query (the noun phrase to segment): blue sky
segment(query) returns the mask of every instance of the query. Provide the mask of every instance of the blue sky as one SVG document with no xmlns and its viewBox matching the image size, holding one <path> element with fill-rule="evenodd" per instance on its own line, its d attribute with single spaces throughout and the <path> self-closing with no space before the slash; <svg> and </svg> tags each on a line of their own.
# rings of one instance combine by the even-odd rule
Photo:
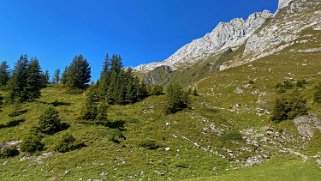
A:
<svg viewBox="0 0 321 181">
<path fill-rule="evenodd" d="M 12 67 L 21 54 L 26 54 L 30 57 L 37 56 L 43 68 L 49 70 L 52 74 L 56 68 L 62 69 L 69 64 L 74 56 L 80 54 L 84 55 L 91 64 L 93 80 L 98 77 L 102 64 L 103 59 L 106 53 L 113 54 L 121 54 L 125 66 L 136 66 L 145 63 L 164 60 L 182 46 L 196 38 L 202 37 L 205 33 L 209 32 L 221 21 L 228 21 L 236 17 L 241 17 L 245 19 L 253 12 L 267 9 L 273 12 L 277 9 L 277 0 L 150 0 L 24 0 L 0 0 L 0 61 L 7 60 Z"/>
</svg>

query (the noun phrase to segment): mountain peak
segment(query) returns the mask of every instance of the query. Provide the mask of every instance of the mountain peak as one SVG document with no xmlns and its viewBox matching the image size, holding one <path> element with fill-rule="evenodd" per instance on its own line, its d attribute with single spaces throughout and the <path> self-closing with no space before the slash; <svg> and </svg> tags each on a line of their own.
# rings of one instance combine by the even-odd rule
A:
<svg viewBox="0 0 321 181">
<path fill-rule="evenodd" d="M 261 12 L 257 12 L 250 15 L 246 21 L 241 18 L 236 18 L 228 22 L 220 22 L 212 32 L 208 33 L 203 37 L 195 40 L 179 49 L 178 51 L 168 58 L 162 62 L 156 62 L 148 64 L 144 64 L 134 68 L 139 71 L 146 72 L 150 71 L 158 67 L 163 65 L 171 67 L 174 70 L 183 64 L 189 64 L 194 63 L 199 60 L 206 57 L 211 54 L 219 52 L 228 48 L 232 48 L 238 46 L 242 44 L 268 19 L 274 15 L 269 11 L 265 11 Z"/>
</svg>

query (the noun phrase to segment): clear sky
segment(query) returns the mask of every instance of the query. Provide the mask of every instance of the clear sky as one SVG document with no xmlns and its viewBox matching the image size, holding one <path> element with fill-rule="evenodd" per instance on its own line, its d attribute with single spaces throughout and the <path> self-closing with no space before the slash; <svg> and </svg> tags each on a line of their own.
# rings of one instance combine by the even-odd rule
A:
<svg viewBox="0 0 321 181">
<path fill-rule="evenodd" d="M 121 54 L 125 66 L 136 66 L 145 63 L 164 60 L 185 44 L 196 38 L 202 37 L 205 33 L 209 32 L 221 21 L 228 21 L 237 17 L 247 18 L 251 13 L 265 9 L 275 12 L 278 0 L 0 0 L 0 61 L 7 60 L 12 67 L 21 54 L 26 54 L 30 57 L 38 57 L 43 69 L 47 69 L 53 74 L 54 70 L 58 68 L 62 69 L 69 64 L 75 55 L 82 54 L 91 63 L 93 80 L 98 77 L 105 54 Z"/>
</svg>

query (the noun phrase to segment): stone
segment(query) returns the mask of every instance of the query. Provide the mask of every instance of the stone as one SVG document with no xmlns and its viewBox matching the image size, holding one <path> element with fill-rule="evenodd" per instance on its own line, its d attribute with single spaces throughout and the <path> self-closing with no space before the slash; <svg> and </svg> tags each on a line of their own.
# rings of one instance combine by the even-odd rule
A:
<svg viewBox="0 0 321 181">
<path fill-rule="evenodd" d="M 244 93 L 244 90 L 243 90 L 239 87 L 238 86 L 234 92 L 239 95 Z"/>
<path fill-rule="evenodd" d="M 314 134 L 313 129 L 316 128 L 320 130 L 321 132 L 321 120 L 313 113 L 309 113 L 309 115 L 301 116 L 298 117 L 293 120 L 294 125 L 298 128 L 297 129 L 298 133 L 302 136 L 304 140 L 310 140 L 313 138 Z"/>
</svg>

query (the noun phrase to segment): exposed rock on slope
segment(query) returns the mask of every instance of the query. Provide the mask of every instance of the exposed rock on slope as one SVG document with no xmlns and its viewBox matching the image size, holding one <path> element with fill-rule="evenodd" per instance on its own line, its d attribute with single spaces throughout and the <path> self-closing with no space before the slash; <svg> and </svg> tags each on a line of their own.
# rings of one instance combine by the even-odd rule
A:
<svg viewBox="0 0 321 181">
<path fill-rule="evenodd" d="M 316 31 L 321 29 L 321 0 L 280 0 L 278 10 L 274 15 L 267 11 L 251 14 L 247 20 L 237 18 L 227 23 L 220 23 L 212 32 L 207 34 L 202 38 L 195 40 L 189 44 L 185 45 L 174 54 L 164 61 L 155 63 L 141 65 L 135 68 L 137 71 L 148 72 L 162 65 L 168 66 L 173 70 L 185 66 L 193 65 L 200 60 L 213 55 L 222 53 L 228 48 L 235 50 L 242 46 L 245 47 L 243 52 L 240 55 L 242 56 L 233 59 L 227 60 L 221 65 L 219 70 L 222 70 L 241 65 L 258 59 L 267 56 L 277 53 L 299 42 L 300 37 L 302 32 L 310 28 Z M 319 47 L 309 47 L 312 48 L 321 48 Z"/>
<path fill-rule="evenodd" d="M 289 5 L 289 3 L 293 1 L 294 0 L 280 0 L 278 4 L 278 8 L 279 10 L 284 8 L 285 7 Z"/>
<path fill-rule="evenodd" d="M 178 67 L 182 64 L 188 63 L 190 64 L 195 62 L 200 59 L 204 58 L 211 54 L 216 53 L 227 48 L 235 47 L 240 45 L 244 43 L 264 22 L 273 16 L 269 11 L 255 13 L 249 16 L 247 20 L 244 20 L 240 18 L 233 19 L 233 20 L 227 23 L 220 23 L 212 32 L 207 34 L 202 38 L 195 40 L 189 44 L 185 45 L 174 54 L 167 59 L 163 62 L 154 63 L 141 65 L 135 68 L 135 69 L 140 71 L 147 72 L 152 70 L 157 67 L 164 65 L 169 66 L 173 69 Z"/>
<path fill-rule="evenodd" d="M 263 57 L 276 53 L 294 44 L 296 40 L 300 37 L 300 33 L 308 28 L 313 27 L 321 23 L 321 11 L 314 10 L 315 7 L 321 5 L 321 1 L 317 0 L 299 0 L 287 1 L 283 0 L 280 7 L 284 7 L 274 16 L 274 18 L 258 31 L 253 34 L 247 41 L 245 47 L 244 56 L 247 57 L 243 61 L 231 63 L 228 67 L 232 67 Z M 286 7 L 283 5 L 290 5 Z"/>
</svg>

